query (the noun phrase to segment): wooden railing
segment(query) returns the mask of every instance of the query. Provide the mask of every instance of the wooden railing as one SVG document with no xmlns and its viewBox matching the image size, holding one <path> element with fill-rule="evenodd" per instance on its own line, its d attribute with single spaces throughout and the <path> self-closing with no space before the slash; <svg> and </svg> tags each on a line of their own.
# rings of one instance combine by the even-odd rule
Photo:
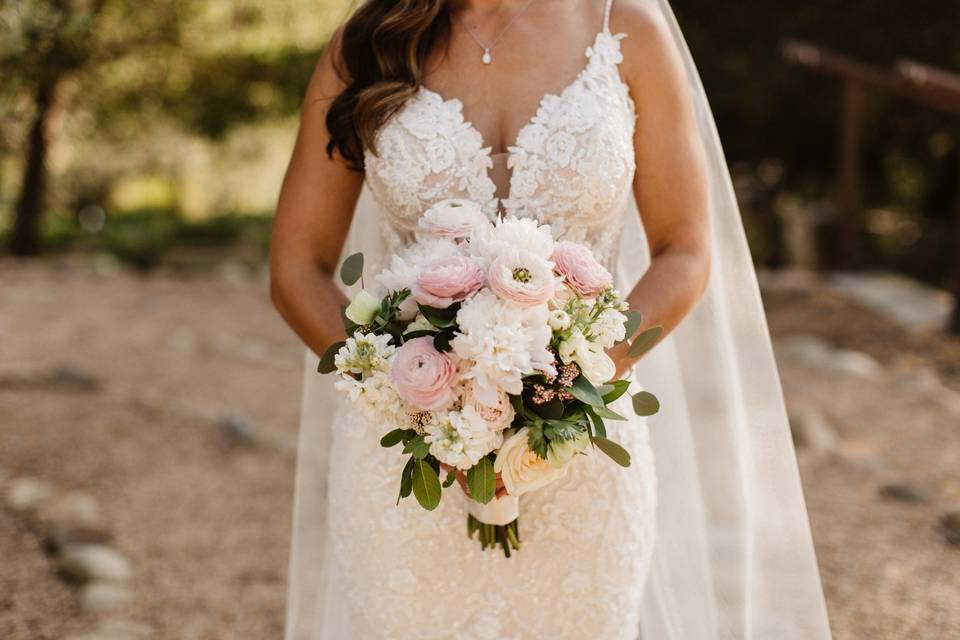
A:
<svg viewBox="0 0 960 640">
<path fill-rule="evenodd" d="M 843 84 L 843 106 L 840 116 L 836 186 L 838 241 L 832 263 L 836 268 L 852 268 L 859 266 L 861 258 L 859 238 L 863 227 L 861 148 L 867 91 L 873 91 L 893 95 L 950 115 L 960 116 L 960 76 L 910 60 L 900 60 L 890 69 L 869 65 L 805 42 L 789 41 L 783 45 L 783 54 L 786 60 L 812 70 L 839 78 Z M 954 309 L 949 328 L 951 332 L 960 334 L 960 192 L 956 199 L 953 247 Z"/>
</svg>

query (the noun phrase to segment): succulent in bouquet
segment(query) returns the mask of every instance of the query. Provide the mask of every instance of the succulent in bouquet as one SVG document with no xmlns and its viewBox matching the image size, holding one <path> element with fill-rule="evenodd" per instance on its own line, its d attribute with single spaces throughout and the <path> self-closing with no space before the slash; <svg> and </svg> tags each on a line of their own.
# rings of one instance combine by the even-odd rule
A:
<svg viewBox="0 0 960 640">
<path fill-rule="evenodd" d="M 612 276 L 583 244 L 554 240 L 548 226 L 529 219 L 505 218 L 491 224 L 476 202 L 454 198 L 434 205 L 420 218 L 416 242 L 392 258 L 376 279 L 381 292 L 375 296 L 363 286 L 364 255 L 352 254 L 340 266 L 343 283 L 363 287 L 342 310 L 346 339 L 331 346 L 320 359 L 319 372 L 338 374 L 337 388 L 346 393 L 373 423 L 389 428 L 379 443 L 385 447 L 400 447 L 407 459 L 401 474 L 398 501 L 412 494 L 422 507 L 431 511 L 439 505 L 443 491 L 460 479 L 470 497 L 466 528 L 470 537 L 477 534 L 483 549 L 500 546 L 507 556 L 520 547 L 518 497 L 559 480 L 590 446 L 625 467 L 630 465 L 630 454 L 607 435 L 606 422 L 627 420 L 610 405 L 629 392 L 630 380 L 615 380 L 616 367 L 605 350 L 629 340 L 629 356 L 638 358 L 656 343 L 662 328 L 654 326 L 634 337 L 643 321 L 640 313 L 632 310 L 614 286 Z M 633 411 L 642 417 L 657 413 L 660 404 L 650 392 L 631 393 Z"/>
</svg>

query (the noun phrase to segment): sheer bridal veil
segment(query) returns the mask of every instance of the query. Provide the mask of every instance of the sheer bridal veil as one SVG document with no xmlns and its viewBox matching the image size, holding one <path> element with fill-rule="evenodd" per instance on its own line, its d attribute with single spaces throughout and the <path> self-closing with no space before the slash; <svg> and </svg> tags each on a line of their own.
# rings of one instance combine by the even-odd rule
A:
<svg viewBox="0 0 960 640">
<path fill-rule="evenodd" d="M 640 636 L 645 640 L 828 640 L 830 634 L 797 466 L 778 377 L 750 254 L 719 139 L 699 76 L 667 0 L 647 0 L 666 20 L 685 64 L 708 164 L 714 253 L 710 283 L 704 297 L 677 330 L 646 356 L 637 367 L 636 377 L 661 398 L 663 411 L 649 421 L 658 477 L 658 532 L 652 568 L 645 591 Z M 336 584 L 331 584 L 329 541 L 325 521 L 330 428 L 336 402 L 331 380 L 316 373 L 317 357 L 307 354 L 297 470 L 286 640 L 346 639 L 336 630 L 348 628 Z M 635 202 L 631 197 L 617 275 L 619 288 L 628 290 L 650 263 Z M 369 260 L 383 254 L 376 204 L 366 188 L 359 199 L 344 255 L 362 250 Z"/>
</svg>

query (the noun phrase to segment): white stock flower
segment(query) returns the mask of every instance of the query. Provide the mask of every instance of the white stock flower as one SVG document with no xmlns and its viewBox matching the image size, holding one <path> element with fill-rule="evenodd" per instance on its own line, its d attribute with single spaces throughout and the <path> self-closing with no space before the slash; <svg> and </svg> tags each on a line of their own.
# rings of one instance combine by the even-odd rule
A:
<svg viewBox="0 0 960 640">
<path fill-rule="evenodd" d="M 548 311 L 545 305 L 523 308 L 500 300 L 489 290 L 484 289 L 464 302 L 457 316 L 459 332 L 451 343 L 456 355 L 471 362 L 462 375 L 463 380 L 473 380 L 476 397 L 481 402 L 491 406 L 497 403 L 500 389 L 514 395 L 522 392 L 522 376 L 539 371 L 554 375 L 553 356 L 548 349 L 552 334 L 548 323 Z"/>
<path fill-rule="evenodd" d="M 613 378 L 616 373 L 616 365 L 600 344 L 589 342 L 580 330 L 574 330 L 558 347 L 558 354 L 562 362 L 566 364 L 574 362 L 579 366 L 584 376 L 592 383 L 596 385 L 604 384 Z"/>
<path fill-rule="evenodd" d="M 376 277 L 377 282 L 391 292 L 406 289 L 412 290 L 421 271 L 426 265 L 437 259 L 452 256 L 461 255 L 459 248 L 453 241 L 445 239 L 428 239 L 423 242 L 415 243 L 402 252 L 391 257 L 390 266 L 381 271 Z M 400 308 L 400 319 L 412 319 L 418 310 L 416 302 L 411 295 L 403 303 Z"/>
<path fill-rule="evenodd" d="M 377 371 L 387 371 L 391 359 L 396 351 L 396 347 L 390 343 L 391 335 L 377 335 L 372 333 L 366 334 L 358 332 L 346 340 L 344 345 L 338 351 L 334 360 L 335 367 L 344 375 L 352 378 L 351 374 L 365 376 Z"/>
<path fill-rule="evenodd" d="M 465 470 L 475 465 L 483 457 L 501 445 L 503 436 L 501 431 L 491 429 L 473 407 L 465 407 L 459 411 L 444 411 L 435 413 L 435 419 L 425 426 L 426 434 L 424 440 L 430 447 L 430 453 L 441 462 Z"/>
<path fill-rule="evenodd" d="M 378 370 L 360 380 L 344 374 L 335 384 L 335 388 L 348 394 L 351 400 L 371 422 L 381 425 L 387 425 L 394 427 L 403 424 L 407 418 L 404 404 L 398 395 L 388 374 L 384 371 Z"/>
<path fill-rule="evenodd" d="M 625 315 L 619 311 L 613 308 L 609 308 L 600 313 L 599 317 L 591 324 L 590 331 L 592 341 L 605 348 L 611 348 L 625 336 L 625 323 L 627 319 Z"/>
<path fill-rule="evenodd" d="M 483 257 L 491 262 L 508 250 L 515 249 L 527 251 L 549 261 L 553 255 L 555 243 L 552 237 L 549 225 L 541 225 L 532 219 L 510 217 L 497 221 L 496 225 L 477 229 L 472 238 L 468 249 L 471 254 Z"/>
<path fill-rule="evenodd" d="M 555 467 L 550 461 L 541 458 L 529 448 L 527 427 L 523 427 L 505 440 L 497 453 L 494 470 L 500 474 L 508 494 L 516 496 L 541 488 L 564 476 L 567 466 Z"/>
</svg>

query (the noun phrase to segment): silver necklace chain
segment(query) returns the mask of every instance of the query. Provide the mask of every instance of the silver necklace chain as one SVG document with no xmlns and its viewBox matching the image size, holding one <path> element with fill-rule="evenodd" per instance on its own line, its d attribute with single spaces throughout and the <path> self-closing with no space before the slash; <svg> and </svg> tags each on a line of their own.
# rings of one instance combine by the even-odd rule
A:
<svg viewBox="0 0 960 640">
<path fill-rule="evenodd" d="M 521 10 L 516 13 L 497 35 L 493 41 L 488 45 L 482 42 L 473 31 L 463 20 L 462 16 L 458 12 L 457 17 L 464 29 L 483 51 L 481 60 L 485 65 L 489 65 L 492 61 L 491 50 L 520 16 L 524 14 L 536 0 L 528 0 Z"/>
</svg>

